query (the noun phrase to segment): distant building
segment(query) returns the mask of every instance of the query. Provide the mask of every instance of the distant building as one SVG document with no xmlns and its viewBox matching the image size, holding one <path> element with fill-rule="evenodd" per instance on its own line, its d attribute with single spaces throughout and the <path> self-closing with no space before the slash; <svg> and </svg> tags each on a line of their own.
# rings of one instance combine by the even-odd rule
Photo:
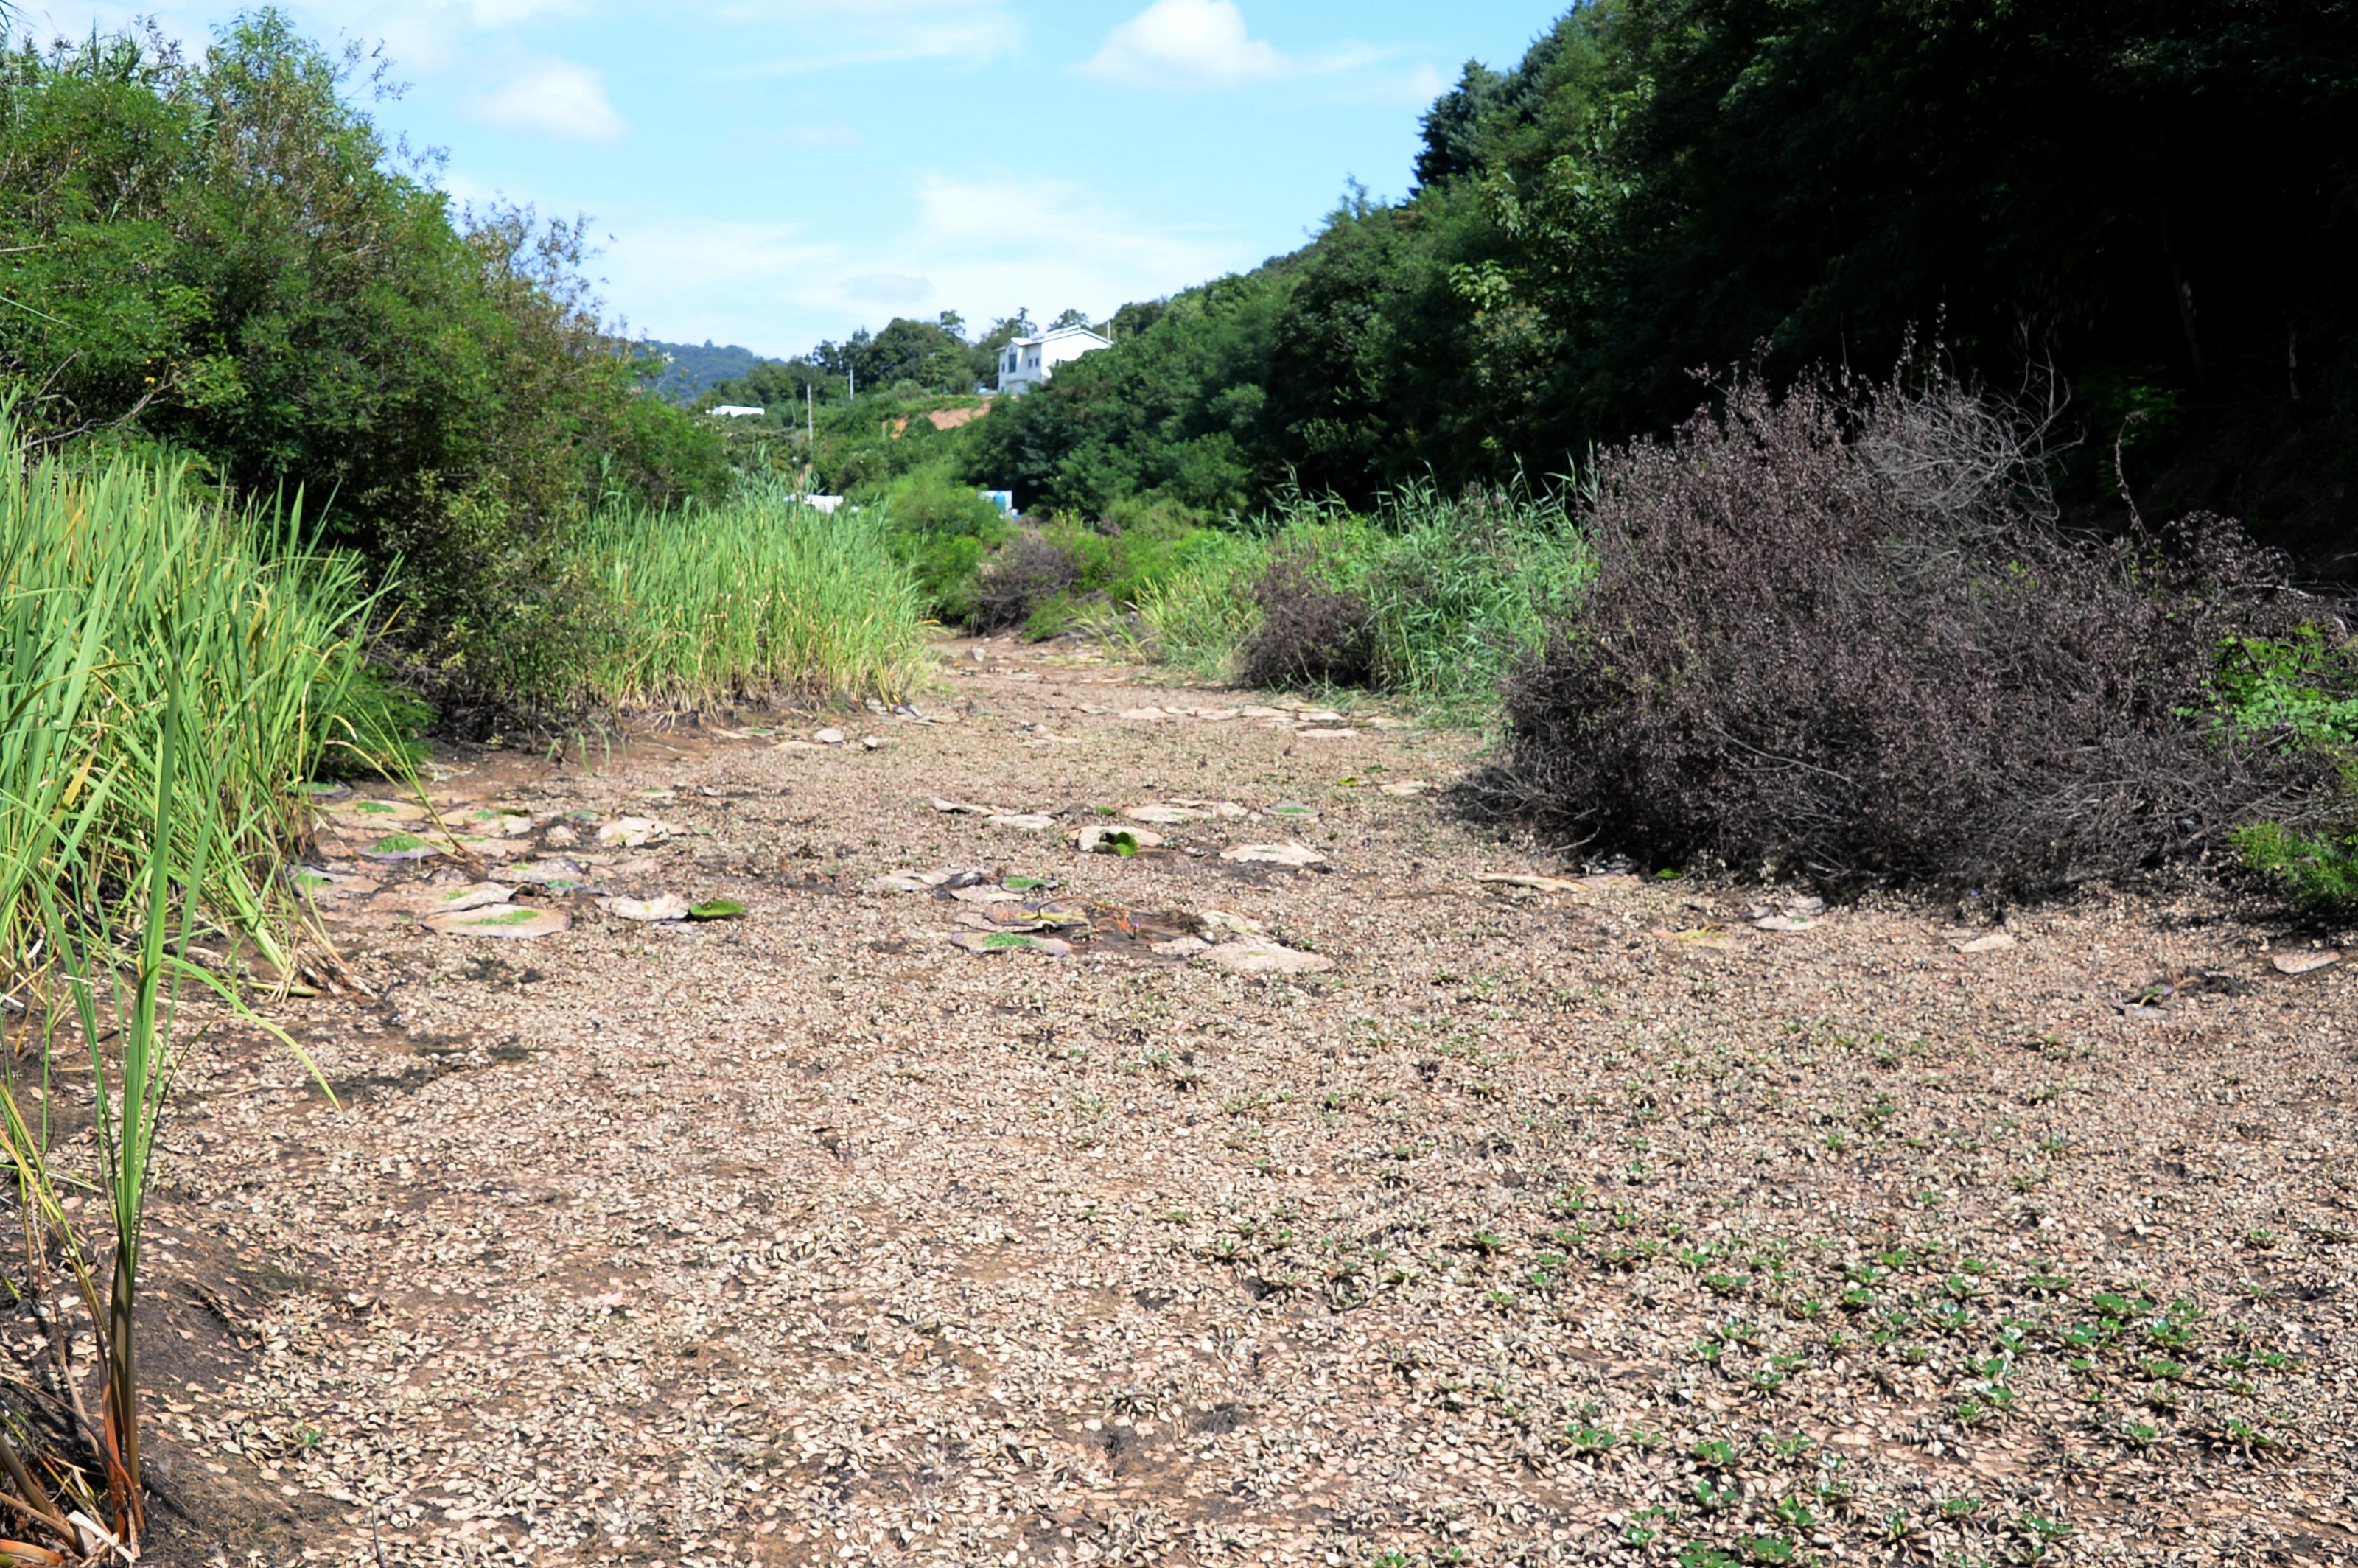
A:
<svg viewBox="0 0 2358 1568">
<path fill-rule="evenodd" d="M 841 495 L 810 494 L 803 497 L 803 503 L 823 514 L 831 515 L 843 505 L 845 498 Z"/>
<path fill-rule="evenodd" d="M 733 405 L 719 405 L 708 411 L 716 416 L 737 418 L 760 416 L 765 414 L 765 408 L 762 406 Z"/>
<path fill-rule="evenodd" d="M 1006 516 L 1012 517 L 1016 514 L 1012 491 L 1009 490 L 986 490 L 977 492 L 980 497 L 991 503 Z"/>
<path fill-rule="evenodd" d="M 1085 328 L 1066 327 L 1037 336 L 1013 340 L 1001 351 L 999 391 L 1020 394 L 1042 384 L 1058 365 L 1110 344 L 1110 340 Z"/>
</svg>

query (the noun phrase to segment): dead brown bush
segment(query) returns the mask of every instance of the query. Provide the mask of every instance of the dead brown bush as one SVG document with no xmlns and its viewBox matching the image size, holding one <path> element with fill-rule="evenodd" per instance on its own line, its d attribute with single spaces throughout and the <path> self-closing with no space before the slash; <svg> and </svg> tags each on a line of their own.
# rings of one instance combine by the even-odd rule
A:
<svg viewBox="0 0 2358 1568">
<path fill-rule="evenodd" d="M 1074 588 L 1081 579 L 1081 567 L 1063 546 L 1034 532 L 1019 533 L 978 573 L 969 621 L 970 630 L 988 633 L 1024 624 L 1040 606 Z"/>
<path fill-rule="evenodd" d="M 1746 384 L 1663 443 L 1638 443 L 1602 458 L 1591 499 L 1595 581 L 1508 694 L 1508 749 L 1485 787 L 1561 838 L 1670 865 L 1713 860 L 1747 873 L 1768 865 L 1828 881 L 1913 880 L 2034 892 L 2151 866 L 2254 817 L 2300 818 L 2318 798 L 2316 765 L 2222 737 L 2201 716 L 2223 639 L 2273 631 L 2299 617 L 2274 560 L 2218 518 L 2192 517 L 2161 541 L 2067 536 L 2053 524 L 2017 420 L 1991 413 L 1952 381 L 1925 386 L 1807 384 L 1779 399 Z"/>
<path fill-rule="evenodd" d="M 1269 687 L 1365 685 L 1371 678 L 1374 658 L 1372 612 L 1361 595 L 1332 586 L 1320 573 L 1315 558 L 1303 553 L 1280 554 L 1265 568 L 1251 589 L 1261 620 L 1239 650 L 1238 676 L 1246 684 Z"/>
</svg>

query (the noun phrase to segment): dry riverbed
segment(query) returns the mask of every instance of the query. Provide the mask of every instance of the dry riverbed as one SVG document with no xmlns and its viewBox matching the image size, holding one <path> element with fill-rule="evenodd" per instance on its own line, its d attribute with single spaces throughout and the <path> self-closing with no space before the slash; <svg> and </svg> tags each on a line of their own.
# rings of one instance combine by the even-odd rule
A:
<svg viewBox="0 0 2358 1568">
<path fill-rule="evenodd" d="M 687 730 L 546 756 L 447 756 L 435 803 L 472 843 L 462 855 L 372 862 L 367 814 L 334 801 L 319 903 L 365 995 L 293 1000 L 276 1011 L 337 1088 L 337 1109 L 283 1052 L 226 1030 L 196 1047 L 168 1134 L 147 1366 L 169 1562 L 346 1564 L 1295 1563 L 2343 1562 L 2353 1560 L 2354 1256 L 2353 980 L 2314 935 L 2249 923 L 2199 900 L 2029 911 L 2002 926 L 1899 901 L 1821 910 L 1798 895 L 1590 874 L 1468 828 L 1436 794 L 1474 761 L 1472 740 L 1206 691 L 1006 643 L 960 643 L 924 716 L 860 714 L 761 731 Z M 478 919 L 568 928 L 521 939 L 423 929 L 434 899 L 484 881 Z M 663 897 L 741 903 L 739 919 L 633 920 Z"/>
</svg>

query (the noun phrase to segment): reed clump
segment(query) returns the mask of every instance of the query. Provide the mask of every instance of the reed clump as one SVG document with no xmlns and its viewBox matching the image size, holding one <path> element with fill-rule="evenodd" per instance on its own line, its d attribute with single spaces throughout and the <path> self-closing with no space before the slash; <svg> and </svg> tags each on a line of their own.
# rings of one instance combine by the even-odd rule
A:
<svg viewBox="0 0 2358 1568">
<path fill-rule="evenodd" d="M 584 683 L 592 700 L 618 709 L 687 709 L 725 701 L 903 699 L 920 687 L 932 662 L 924 600 L 910 568 L 893 557 L 882 520 L 871 512 L 819 513 L 782 487 L 756 482 L 720 504 L 666 512 L 616 507 L 590 523 L 583 543 L 596 562 L 609 616 L 588 664 Z"/>
</svg>

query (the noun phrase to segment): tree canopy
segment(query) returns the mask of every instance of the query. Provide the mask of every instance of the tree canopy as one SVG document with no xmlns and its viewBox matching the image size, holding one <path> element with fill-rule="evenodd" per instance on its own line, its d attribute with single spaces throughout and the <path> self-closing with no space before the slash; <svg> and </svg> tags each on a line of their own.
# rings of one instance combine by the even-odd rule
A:
<svg viewBox="0 0 2358 1568">
<path fill-rule="evenodd" d="M 2358 225 L 2358 6 L 2350 0 L 2104 0 L 2057 9 L 1998 0 L 1593 0 L 1566 12 L 1509 70 L 1472 63 L 1426 114 L 1412 196 L 1388 204 L 1351 192 L 1303 251 L 1186 294 L 993 421 L 991 478 L 1013 481 L 1024 502 L 1087 508 L 1130 486 L 1185 499 L 1269 493 L 1289 482 L 1356 498 L 1427 474 L 1450 483 L 1561 471 L 1592 445 L 1668 426 L 1705 395 L 1697 370 L 1751 362 L 1780 380 L 1820 363 L 1885 372 L 1910 344 L 1935 340 L 1963 370 L 2008 385 L 2032 365 L 2063 377 L 2087 431 L 2105 449 L 2133 414 L 2136 438 L 2195 442 L 2263 408 L 2273 430 L 2358 412 L 2353 300 L 2339 285 Z"/>
</svg>

